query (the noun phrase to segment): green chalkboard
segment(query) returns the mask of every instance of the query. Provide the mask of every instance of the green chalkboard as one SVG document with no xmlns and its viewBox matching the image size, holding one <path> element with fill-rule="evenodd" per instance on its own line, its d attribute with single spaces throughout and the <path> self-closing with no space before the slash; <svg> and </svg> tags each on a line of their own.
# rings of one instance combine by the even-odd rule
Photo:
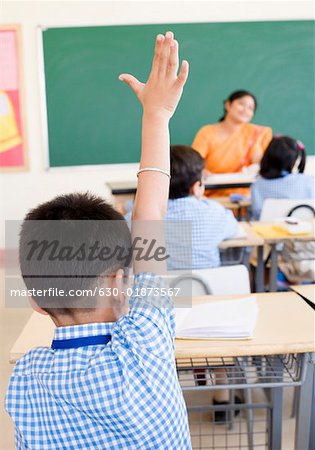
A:
<svg viewBox="0 0 315 450">
<path fill-rule="evenodd" d="M 254 122 L 272 127 L 275 133 L 289 134 L 303 141 L 310 154 L 314 154 L 314 21 L 285 21 L 278 22 L 171 24 L 124 26 L 53 28 L 43 30 L 43 42 L 50 167 L 137 162 L 140 156 L 141 108 L 133 94 L 117 77 L 122 72 L 129 72 L 144 81 L 149 73 L 155 35 L 171 29 L 181 44 L 181 57 L 189 60 L 191 69 L 184 95 L 171 124 L 171 143 L 191 144 L 197 130 L 206 123 L 216 122 L 222 112 L 223 100 L 235 89 L 248 89 L 258 97 L 258 108 Z"/>
</svg>

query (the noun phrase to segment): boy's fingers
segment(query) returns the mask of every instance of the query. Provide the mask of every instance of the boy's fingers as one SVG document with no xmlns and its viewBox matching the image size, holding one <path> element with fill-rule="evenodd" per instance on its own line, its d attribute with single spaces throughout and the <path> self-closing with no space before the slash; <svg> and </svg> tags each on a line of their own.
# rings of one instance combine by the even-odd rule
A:
<svg viewBox="0 0 315 450">
<path fill-rule="evenodd" d="M 164 40 L 164 36 L 160 34 L 158 34 L 156 38 L 155 48 L 154 53 L 151 70 L 150 76 L 151 76 L 157 73 L 159 68 L 160 55 L 161 53 L 162 47 Z"/>
<path fill-rule="evenodd" d="M 177 83 L 179 83 L 183 87 L 186 82 L 188 77 L 189 69 L 189 65 L 188 61 L 184 60 L 183 61 L 181 67 L 180 72 L 177 79 Z"/>
<path fill-rule="evenodd" d="M 168 66 L 167 70 L 169 75 L 176 77 L 177 75 L 178 67 L 179 63 L 178 54 L 178 42 L 175 40 L 173 40 L 173 41 L 170 48 L 170 54 Z"/>
<path fill-rule="evenodd" d="M 173 41 L 173 33 L 169 31 L 165 34 L 165 38 L 163 44 L 160 55 L 159 68 L 159 74 L 164 75 L 165 75 L 168 65 L 170 53 L 170 47 Z"/>
<path fill-rule="evenodd" d="M 128 85 L 136 94 L 136 95 L 140 95 L 139 94 L 143 85 L 138 79 L 133 76 L 129 74 L 122 74 L 120 75 L 119 76 L 119 80 L 122 81 Z"/>
</svg>

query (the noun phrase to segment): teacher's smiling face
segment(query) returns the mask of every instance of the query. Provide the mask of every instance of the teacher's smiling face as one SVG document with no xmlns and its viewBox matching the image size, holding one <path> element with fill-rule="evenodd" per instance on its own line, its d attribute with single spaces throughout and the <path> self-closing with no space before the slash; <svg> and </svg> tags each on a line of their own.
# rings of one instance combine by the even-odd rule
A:
<svg viewBox="0 0 315 450">
<path fill-rule="evenodd" d="M 236 123 L 246 123 L 250 122 L 254 115 L 256 106 L 253 98 L 248 95 L 239 98 L 232 101 L 226 101 L 225 106 L 226 114 L 225 119 L 229 119 Z"/>
</svg>

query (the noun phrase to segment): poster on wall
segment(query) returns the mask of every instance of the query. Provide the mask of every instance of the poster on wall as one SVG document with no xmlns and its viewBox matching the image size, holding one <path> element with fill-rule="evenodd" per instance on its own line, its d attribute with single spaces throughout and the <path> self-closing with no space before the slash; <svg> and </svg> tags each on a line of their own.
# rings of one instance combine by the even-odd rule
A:
<svg viewBox="0 0 315 450">
<path fill-rule="evenodd" d="M 23 112 L 23 94 L 22 77 L 21 52 L 21 30 L 19 25 L 0 25 L 0 171 L 19 171 L 28 169 L 27 168 L 25 129 L 25 124 Z"/>
</svg>

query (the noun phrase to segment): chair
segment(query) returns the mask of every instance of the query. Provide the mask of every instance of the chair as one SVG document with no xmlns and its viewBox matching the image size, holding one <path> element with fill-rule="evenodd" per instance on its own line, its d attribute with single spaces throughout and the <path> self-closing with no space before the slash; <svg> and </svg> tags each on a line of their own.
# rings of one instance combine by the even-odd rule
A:
<svg viewBox="0 0 315 450">
<path fill-rule="evenodd" d="M 315 199 L 266 199 L 264 202 L 260 218 L 260 221 L 265 222 L 271 221 L 277 218 L 286 217 L 295 217 L 302 220 L 313 220 L 315 215 Z M 279 243 L 276 247 L 278 251 L 283 251 L 283 244 Z M 268 263 L 270 256 L 270 251 L 266 259 L 266 263 Z"/>
<path fill-rule="evenodd" d="M 248 270 L 244 265 L 236 265 L 234 266 L 227 266 L 215 268 L 193 270 L 189 272 L 187 271 L 172 271 L 168 273 L 171 276 L 170 287 L 176 287 L 181 289 L 181 295 L 185 296 L 216 295 L 244 294 L 245 295 L 250 293 L 250 284 Z"/>
<path fill-rule="evenodd" d="M 277 218 L 292 216 L 297 217 L 303 220 L 309 220 L 314 218 L 315 212 L 315 199 L 266 199 L 263 204 L 262 211 L 260 217 L 260 221 L 265 222 L 271 221 Z"/>
<path fill-rule="evenodd" d="M 312 219 L 315 215 L 315 209 L 311 206 L 307 204 L 299 204 L 291 209 L 288 214 L 288 217 L 293 217 L 293 216 L 303 220 L 308 220 Z"/>
<path fill-rule="evenodd" d="M 310 220 L 314 219 L 315 213 L 315 199 L 270 199 L 272 198 L 264 200 L 263 206 L 260 217 L 260 222 L 268 222 L 272 221 L 277 218 L 291 217 L 295 217 L 302 220 Z M 278 252 L 283 251 L 284 247 L 284 243 L 280 243 L 275 246 Z M 271 252 L 269 251 L 264 259 L 265 259 L 265 264 L 269 263 Z"/>
</svg>

